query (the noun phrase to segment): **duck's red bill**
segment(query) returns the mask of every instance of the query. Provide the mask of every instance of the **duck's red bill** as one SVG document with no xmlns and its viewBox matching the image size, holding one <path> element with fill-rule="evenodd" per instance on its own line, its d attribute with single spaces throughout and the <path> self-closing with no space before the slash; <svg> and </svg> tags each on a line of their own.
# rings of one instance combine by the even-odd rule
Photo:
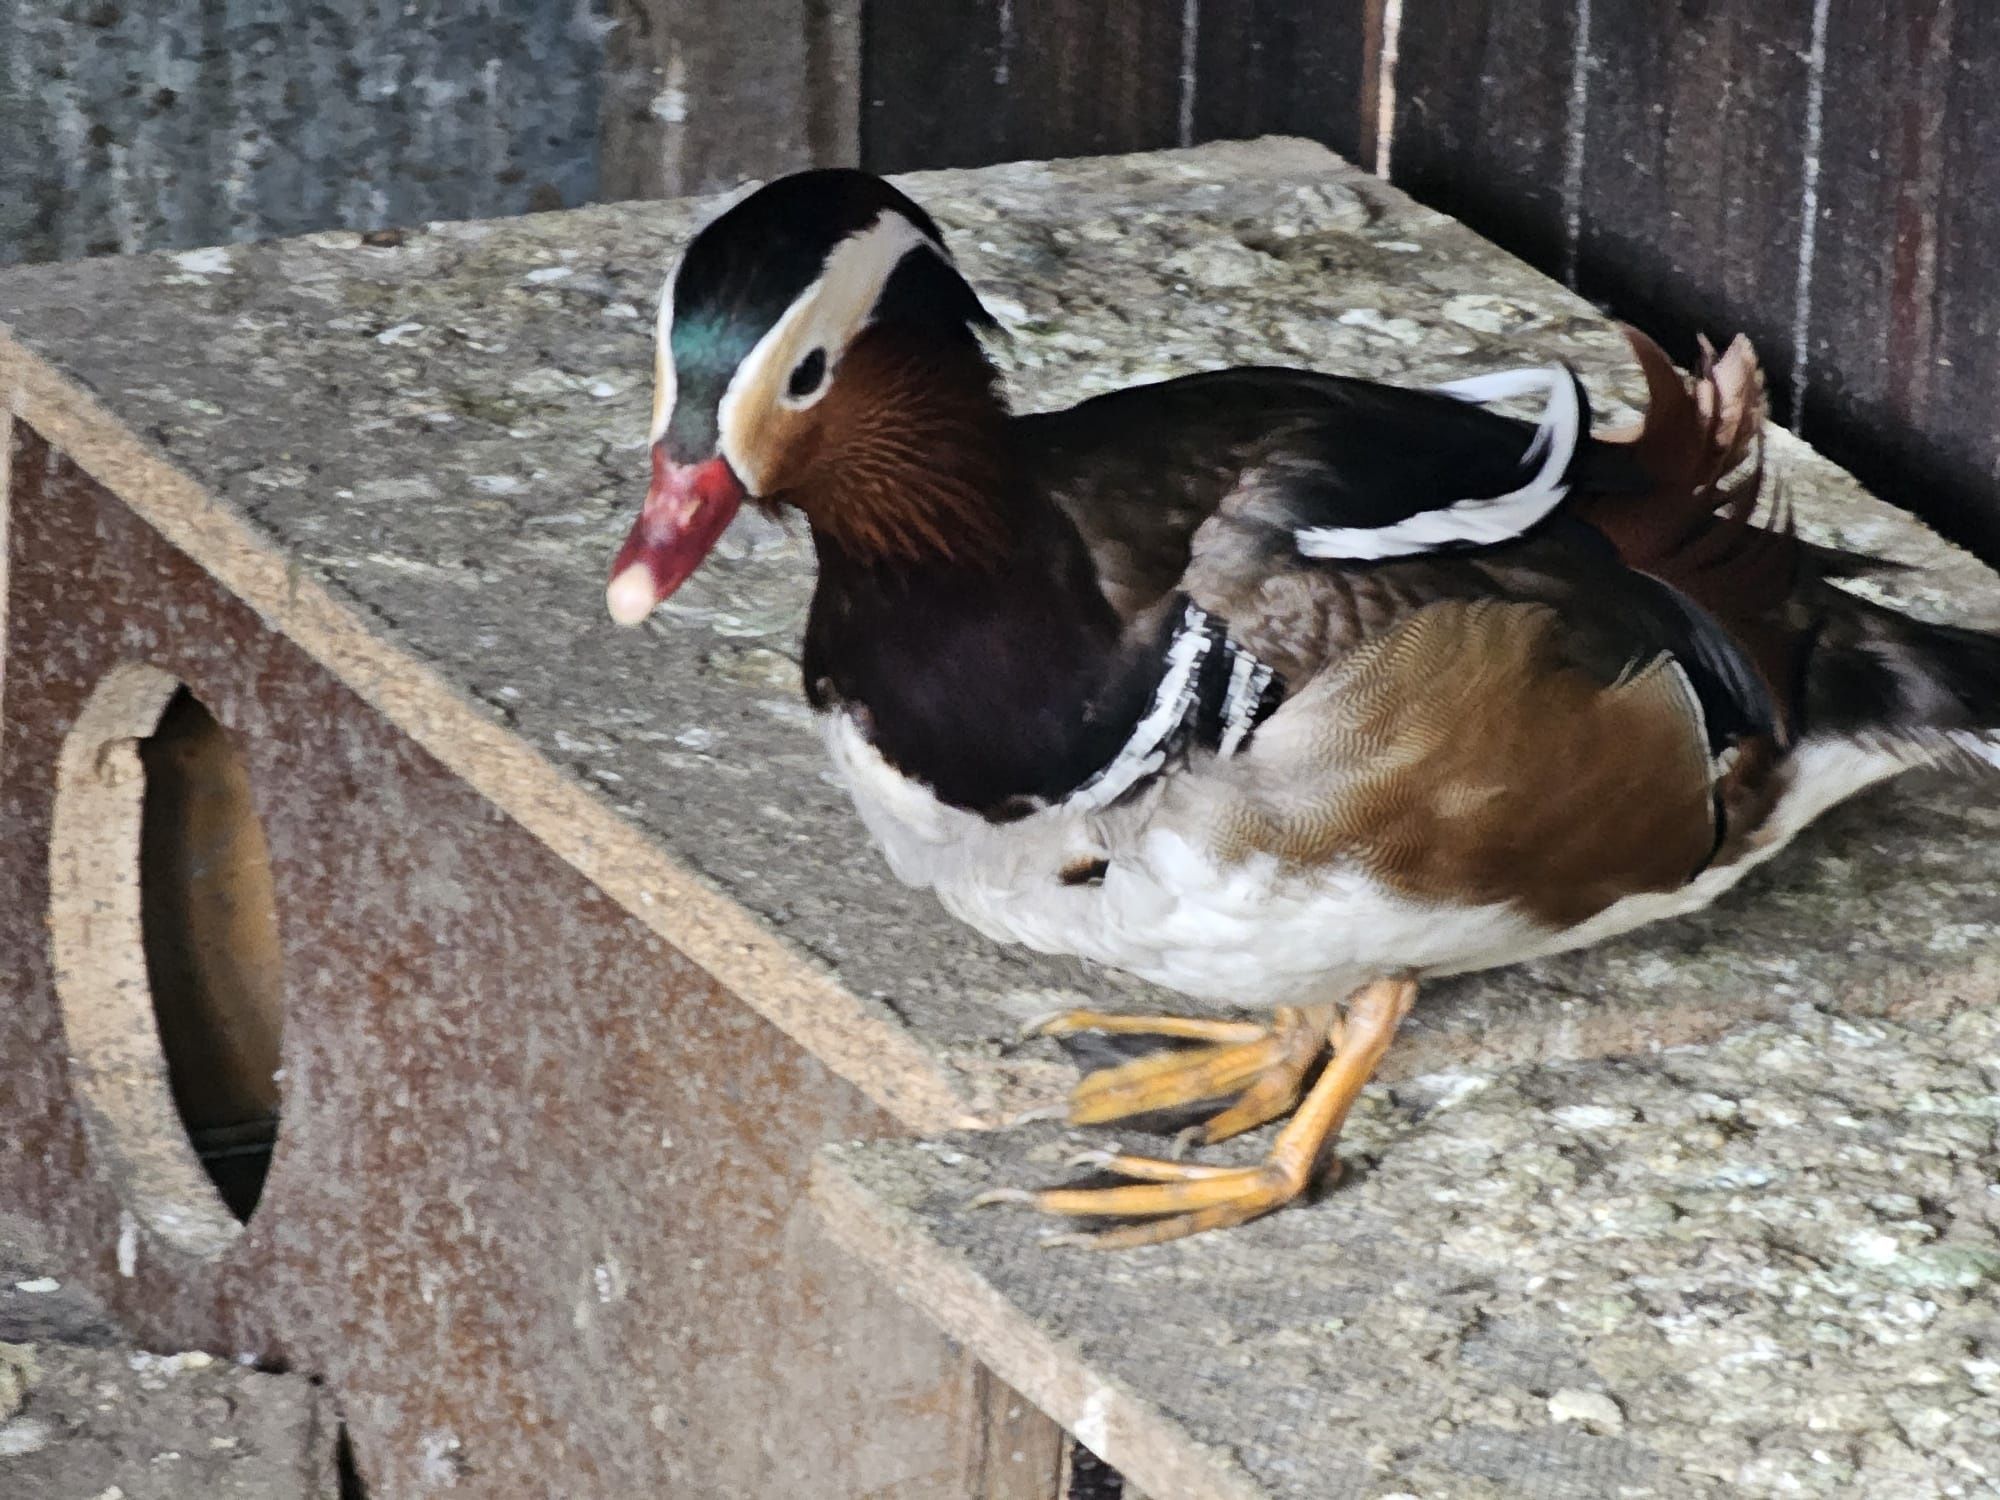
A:
<svg viewBox="0 0 2000 1500">
<path fill-rule="evenodd" d="M 643 510 L 613 562 L 606 603 L 614 622 L 629 626 L 639 624 L 695 571 L 732 520 L 746 494 L 743 486 L 724 459 L 717 457 L 694 465 L 675 465 L 657 445 L 653 451 L 653 477 Z"/>
</svg>

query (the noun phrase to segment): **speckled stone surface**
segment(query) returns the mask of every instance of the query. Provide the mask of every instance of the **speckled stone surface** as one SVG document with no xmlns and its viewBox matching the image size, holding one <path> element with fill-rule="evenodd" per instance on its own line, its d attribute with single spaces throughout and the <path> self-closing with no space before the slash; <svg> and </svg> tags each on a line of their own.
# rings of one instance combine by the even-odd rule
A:
<svg viewBox="0 0 2000 1500">
<path fill-rule="evenodd" d="M 340 1493 L 335 1460 L 335 1418 L 326 1393 L 303 1377 L 259 1373 L 198 1352 L 158 1355 L 139 1351 L 40 1346 L 31 1351 L 0 1344 L 0 1383 L 10 1368 L 25 1386 L 18 1415 L 0 1427 L 0 1490 L 14 1500 L 336 1500 Z"/>
<path fill-rule="evenodd" d="M 96 1299 L 72 1280 L 35 1226 L 0 1212 L 0 1494 L 22 1500 L 337 1500 L 336 1419 L 326 1391 L 303 1376 L 264 1373 L 201 1353 L 151 1353 L 131 1347 Z"/>
<path fill-rule="evenodd" d="M 1063 1159 L 1087 1138 L 1047 1126 L 929 1143 L 833 1149 L 820 1184 L 836 1226 L 870 1249 L 894 1241 L 898 1283 L 1031 1393 L 1040 1354 L 1085 1373 L 1058 1396 L 1059 1418 L 1103 1447 L 1156 1500 L 1244 1494 L 1296 1500 L 1608 1500 L 1805 1496 L 1908 1500 L 2000 1494 L 2000 1130 L 2000 1013 L 1976 1008 L 1943 1019 L 1847 1020 L 1801 1005 L 1781 1021 L 1744 1027 L 1718 1043 L 1637 1058 L 1431 1075 L 1365 1098 L 1343 1144 L 1349 1175 L 1317 1202 L 1224 1234 L 1111 1256 L 1037 1247 L 1050 1222 L 1020 1208 L 966 1212 L 964 1201 L 982 1187 L 1074 1178 Z M 950 1284 L 965 1276 L 991 1288 L 1033 1327 L 1026 1336 L 971 1315 Z"/>
<path fill-rule="evenodd" d="M 967 1103 L 989 1114 L 1048 1099 L 1071 1074 L 1052 1051 L 1004 1044 L 1018 1020 L 1082 998 L 1131 1007 L 1154 1001 L 1127 981 L 990 945 L 890 879 L 827 774 L 797 688 L 795 655 L 811 571 L 806 539 L 746 511 L 709 565 L 638 635 L 611 627 L 600 603 L 604 569 L 642 494 L 652 305 L 665 269 L 713 202 L 628 205 L 500 222 L 439 226 L 384 249 L 342 234 L 220 251 L 35 268 L 0 277 L 0 317 L 22 346 L 66 374 L 405 651 L 729 896 L 939 1060 Z M 1272 142 L 1134 157 L 918 175 L 907 186 L 932 210 L 1010 336 L 998 350 L 1018 405 L 1037 408 L 1204 366 L 1271 360 L 1422 382 L 1563 355 L 1609 404 L 1637 389 L 1621 340 L 1581 300 L 1315 146 Z M 1584 955 L 1440 988 L 1425 1000 L 1392 1067 L 1416 1070 L 1464 1058 L 1584 1055 L 1712 1034 L 1732 1020 L 1821 995 L 1879 1009 L 1938 992 L 2000 988 L 2000 793 L 1926 778 L 1842 814 L 1713 912 Z M 1937 613 L 2000 624 L 2000 590 L 1990 575 L 1781 434 L 1773 454 L 1808 534 L 1888 552 L 1924 569 L 1887 587 Z"/>
</svg>

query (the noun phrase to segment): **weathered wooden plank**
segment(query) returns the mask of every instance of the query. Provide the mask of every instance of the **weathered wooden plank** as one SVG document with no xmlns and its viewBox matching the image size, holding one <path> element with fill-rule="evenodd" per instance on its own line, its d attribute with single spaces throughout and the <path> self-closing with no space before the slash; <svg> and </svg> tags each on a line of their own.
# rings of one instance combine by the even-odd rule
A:
<svg viewBox="0 0 2000 1500">
<path fill-rule="evenodd" d="M 1991 558 L 2000 557 L 2000 205 L 1990 189 L 2000 156 L 2000 9 L 1971 0 L 1894 0 L 1876 7 L 1835 6 L 1829 19 L 1824 126 L 1807 351 L 1806 424 L 1813 439 L 1884 491 Z"/>
<path fill-rule="evenodd" d="M 972 1373 L 973 1412 L 963 1426 L 969 1443 L 963 1488 L 968 1500 L 1048 1500 L 1061 1495 L 1068 1439 L 1061 1428 L 982 1365 L 974 1365 Z"/>
<path fill-rule="evenodd" d="M 1565 193 L 1571 140 L 1571 78 L 1576 36 L 1576 0 L 1404 0 L 1393 80 L 1392 179 L 1408 191 L 1546 270 L 1563 270 L 1568 249 L 1569 219 Z"/>
<path fill-rule="evenodd" d="M 1945 109 L 1942 192 L 1939 201 L 1939 288 L 1933 368 L 1932 416 L 1923 429 L 1938 434 L 1938 501 L 1930 512 L 1935 521 L 2000 565 L 2000 201 L 1992 189 L 2000 161 L 2000 9 L 1981 0 L 1961 0 L 1957 7 L 1951 78 Z M 1895 482 L 1885 471 L 1878 477 L 1886 488 Z"/>
<path fill-rule="evenodd" d="M 1374 118 L 1364 119 L 1363 80 L 1371 63 L 1365 7 L 1359 4 L 1301 5 L 1294 0 L 1208 0 L 1197 14 L 1190 123 L 1193 140 L 1245 138 L 1274 133 L 1301 135 L 1318 140 L 1352 159 L 1359 159 L 1374 137 Z"/>
<path fill-rule="evenodd" d="M 602 123 L 599 198 L 649 198 L 697 193 L 813 165 L 850 164 L 858 159 L 860 0 L 611 0 Z"/>
<path fill-rule="evenodd" d="M 1739 0 L 1673 10 L 1593 5 L 1577 74 L 1579 0 L 1405 0 L 1395 81 L 1394 180 L 1546 268 L 1568 273 L 1594 298 L 1664 337 L 1686 358 L 1694 331 L 1750 331 L 1766 357 L 1778 416 L 1804 419 L 1814 440 L 1858 473 L 1989 556 L 2000 556 L 2000 203 L 1978 190 L 2000 162 L 2000 118 L 1987 103 L 2000 92 L 2000 10 L 1959 0 L 1903 0 L 1886 7 L 1796 4 L 1765 9 Z M 1809 190 L 1816 205 L 1810 244 L 1803 207 Z"/>
<path fill-rule="evenodd" d="M 212 244 L 321 229 L 508 214 L 584 202 L 593 195 L 602 37 L 577 8 L 517 0 L 481 0 L 412 7 L 375 0 L 332 0 L 300 7 L 277 0 L 0 0 L 0 262 Z"/>
<path fill-rule="evenodd" d="M 863 165 L 877 171 L 983 164 L 1005 159 L 1010 116 L 1005 94 L 1015 59 L 1009 7 L 929 0 L 869 0 L 863 10 L 861 148 Z"/>
<path fill-rule="evenodd" d="M 1579 99 L 1583 143 L 1576 253 L 1577 285 L 1666 341 L 1677 358 L 1692 358 L 1694 333 L 1751 334 L 1780 393 L 1787 387 L 1791 355 L 1809 83 L 1810 8 L 1801 4 L 1773 7 L 1761 0 L 1691 0 L 1673 7 L 1598 5 L 1588 9 L 1587 62 Z"/>
<path fill-rule="evenodd" d="M 965 5 L 926 4 L 921 0 L 865 0 L 862 25 L 861 165 L 877 172 L 914 170 L 928 165 L 961 166 L 1002 160 L 1006 121 L 1002 106 L 1011 50 L 1002 47 L 1002 15 L 997 7 L 976 15 Z M 930 87 L 913 91 L 908 81 L 923 68 L 929 58 Z"/>
<path fill-rule="evenodd" d="M 1165 0 L 1112 4 L 1091 0 L 871 0 L 865 11 L 862 155 L 865 165 L 880 171 L 1141 150 L 1170 145 L 1180 138 L 1185 84 L 1181 73 L 1188 8 Z"/>
<path fill-rule="evenodd" d="M 1108 5 L 1101 0 L 1014 0 L 1011 6 L 1020 60 L 1018 104 L 1011 144 L 1019 156 L 1033 158 L 1120 152 L 1170 146 L 1179 139 L 1183 92 L 1182 67 L 1186 7 L 1163 0 Z"/>
<path fill-rule="evenodd" d="M 0 745 L 0 1055 L 9 1060 L 0 1102 L 0 1201 L 43 1222 L 58 1253 L 144 1347 L 252 1354 L 322 1377 L 338 1393 L 363 1479 L 375 1496 L 421 1495 L 449 1477 L 458 1500 L 537 1494 L 520 1477 L 557 1475 L 565 1498 L 972 1496 L 966 1428 L 984 1438 L 992 1383 L 818 1230 L 800 1200 L 811 1147 L 900 1126 L 492 804 L 83 467 L 24 424 L 12 424 L 7 495 L 6 735 Z M 133 826 L 150 795 L 140 774 L 73 777 L 147 732 L 148 679 L 183 682 L 231 732 L 270 852 L 272 911 L 284 957 L 283 1128 L 261 1207 L 241 1229 L 207 1190 L 159 1068 Z M 9 349 L 0 390 L 88 446 L 129 441 L 26 390 Z M 395 647 L 357 635 L 390 675 Z M 1048 1500 L 1022 1483 L 1005 1500 Z"/>
</svg>

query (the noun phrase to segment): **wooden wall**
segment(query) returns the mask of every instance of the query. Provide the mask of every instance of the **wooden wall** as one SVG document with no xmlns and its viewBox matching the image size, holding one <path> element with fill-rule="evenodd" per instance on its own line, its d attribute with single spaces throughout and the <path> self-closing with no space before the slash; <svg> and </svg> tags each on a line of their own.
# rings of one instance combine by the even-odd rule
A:
<svg viewBox="0 0 2000 1500">
<path fill-rule="evenodd" d="M 603 13 L 604 81 L 596 197 L 609 200 L 690 195 L 816 165 L 851 165 L 857 157 L 860 0 L 592 0 Z"/>
<path fill-rule="evenodd" d="M 278 26 L 269 0 L 190 0 L 140 7 L 87 0 L 0 0 L 0 261 L 138 249 L 696 191 L 814 163 L 861 161 L 880 170 L 1139 149 L 1280 131 L 1313 136 L 1480 229 L 1690 356 L 1694 330 L 1751 332 L 1771 369 L 1776 412 L 1883 492 L 2000 560 L 2000 0 L 574 0 L 454 0 L 429 8 L 334 0 L 305 28 Z"/>
<path fill-rule="evenodd" d="M 864 164 L 880 171 L 1149 149 L 1203 140 L 1283 133 L 1309 135 L 1353 156 L 1363 143 L 1364 93 L 1369 84 L 1367 18 L 1376 0 L 1211 0 L 863 0 L 861 149 Z"/>
<path fill-rule="evenodd" d="M 575 205 L 593 195 L 604 37 L 586 7 L 535 0 L 432 0 L 423 6 L 369 0 L 0 0 L 0 264 L 264 238 L 335 226 L 361 228 Z"/>
<path fill-rule="evenodd" d="M 1161 0 L 863 0 L 861 159 L 880 170 L 1153 147 L 1281 130 L 1309 135 L 1378 170 L 1662 338 L 1679 358 L 1691 356 L 1695 331 L 1751 333 L 1770 368 L 1775 412 L 1890 498 L 2000 560 L 2000 5 L 1987 0 Z"/>
</svg>

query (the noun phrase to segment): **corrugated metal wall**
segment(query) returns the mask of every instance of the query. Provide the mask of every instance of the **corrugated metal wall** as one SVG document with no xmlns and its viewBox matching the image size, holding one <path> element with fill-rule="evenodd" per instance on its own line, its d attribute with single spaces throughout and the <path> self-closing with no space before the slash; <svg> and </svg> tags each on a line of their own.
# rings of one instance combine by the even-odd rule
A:
<svg viewBox="0 0 2000 1500">
<path fill-rule="evenodd" d="M 588 0 L 0 0 L 0 261 L 42 259 L 269 236 L 337 225 L 363 227 L 425 219 L 510 214 L 589 201 L 595 194 L 605 24 Z"/>
</svg>

